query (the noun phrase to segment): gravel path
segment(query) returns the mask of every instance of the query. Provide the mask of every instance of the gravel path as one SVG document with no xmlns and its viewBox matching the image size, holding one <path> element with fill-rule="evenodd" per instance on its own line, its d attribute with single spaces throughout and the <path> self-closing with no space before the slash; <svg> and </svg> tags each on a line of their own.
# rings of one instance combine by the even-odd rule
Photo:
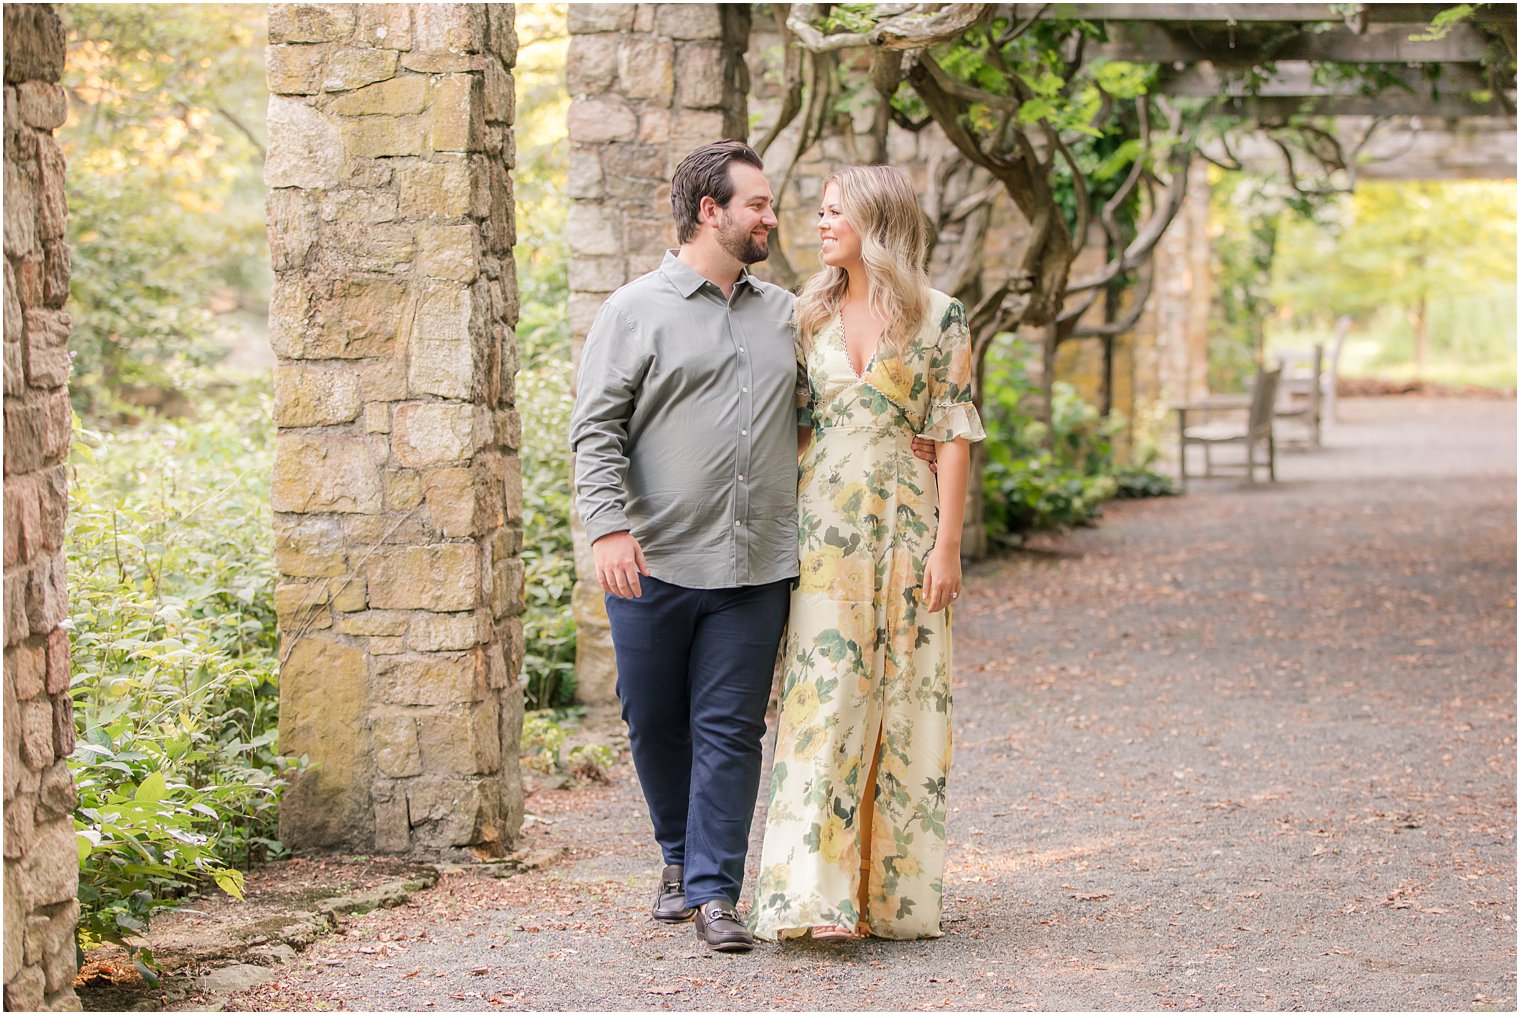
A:
<svg viewBox="0 0 1520 1015">
<path fill-rule="evenodd" d="M 619 765 L 610 786 L 534 794 L 527 843 L 568 849 L 560 862 L 502 881 L 460 868 L 405 907 L 358 917 L 293 960 L 276 983 L 233 998 L 235 1008 L 487 1009 L 1515 1009 L 1515 960 L 1515 404 L 1508 401 L 1348 400 L 1324 450 L 1282 456 L 1278 485 L 1246 488 L 1231 480 L 1197 484 L 1188 498 L 1113 505 L 1103 523 L 974 570 L 957 624 L 956 759 L 952 775 L 946 937 L 935 942 L 762 946 L 749 956 L 711 956 L 688 929 L 659 928 L 643 916 L 657 864 L 631 768 Z"/>
</svg>

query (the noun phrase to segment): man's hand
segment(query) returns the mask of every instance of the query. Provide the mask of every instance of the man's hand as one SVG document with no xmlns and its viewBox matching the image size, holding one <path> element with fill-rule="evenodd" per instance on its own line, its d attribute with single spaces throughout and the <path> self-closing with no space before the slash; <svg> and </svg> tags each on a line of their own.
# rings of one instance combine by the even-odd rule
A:
<svg viewBox="0 0 1520 1015">
<path fill-rule="evenodd" d="M 937 442 L 922 436 L 914 436 L 912 443 L 913 454 L 928 463 L 932 472 L 937 472 Z"/>
<path fill-rule="evenodd" d="M 638 576 L 649 574 L 642 550 L 636 539 L 627 530 L 608 534 L 597 539 L 592 545 L 598 579 L 605 592 L 623 598 L 641 598 L 642 592 Z"/>
</svg>

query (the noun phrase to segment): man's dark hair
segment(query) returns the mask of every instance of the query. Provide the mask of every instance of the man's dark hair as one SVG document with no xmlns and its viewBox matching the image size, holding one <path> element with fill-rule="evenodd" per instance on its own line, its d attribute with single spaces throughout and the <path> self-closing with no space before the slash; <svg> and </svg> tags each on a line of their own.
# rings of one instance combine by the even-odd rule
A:
<svg viewBox="0 0 1520 1015">
<path fill-rule="evenodd" d="M 737 162 L 748 164 L 763 170 L 763 163 L 759 155 L 746 143 L 734 140 L 724 140 L 699 147 L 685 157 L 675 171 L 671 185 L 672 216 L 676 225 L 678 242 L 685 244 L 694 238 L 698 230 L 702 197 L 711 197 L 719 207 L 726 207 L 733 195 L 733 185 L 729 172 L 730 164 Z"/>
</svg>

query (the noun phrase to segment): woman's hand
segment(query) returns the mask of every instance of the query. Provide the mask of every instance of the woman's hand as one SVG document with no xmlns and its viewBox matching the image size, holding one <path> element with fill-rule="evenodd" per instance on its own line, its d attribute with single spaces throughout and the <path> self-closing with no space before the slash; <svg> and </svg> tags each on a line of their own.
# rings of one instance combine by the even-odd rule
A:
<svg viewBox="0 0 1520 1015">
<path fill-rule="evenodd" d="M 944 609 L 959 596 L 962 584 L 961 560 L 958 548 L 936 545 L 926 560 L 923 585 L 919 596 L 930 612 L 937 612 Z"/>
</svg>

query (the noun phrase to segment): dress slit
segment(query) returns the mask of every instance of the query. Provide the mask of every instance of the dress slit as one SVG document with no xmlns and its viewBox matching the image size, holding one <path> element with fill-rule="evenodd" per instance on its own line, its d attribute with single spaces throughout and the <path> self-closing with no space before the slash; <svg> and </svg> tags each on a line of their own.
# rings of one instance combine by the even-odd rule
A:
<svg viewBox="0 0 1520 1015">
<path fill-rule="evenodd" d="M 883 722 L 879 724 L 868 775 L 863 785 L 859 807 L 860 819 L 858 826 L 860 845 L 860 873 L 856 899 L 858 918 L 857 930 L 862 933 L 869 933 L 868 908 L 871 889 L 872 841 L 876 794 L 876 785 L 885 724 L 883 716 Z"/>
</svg>

